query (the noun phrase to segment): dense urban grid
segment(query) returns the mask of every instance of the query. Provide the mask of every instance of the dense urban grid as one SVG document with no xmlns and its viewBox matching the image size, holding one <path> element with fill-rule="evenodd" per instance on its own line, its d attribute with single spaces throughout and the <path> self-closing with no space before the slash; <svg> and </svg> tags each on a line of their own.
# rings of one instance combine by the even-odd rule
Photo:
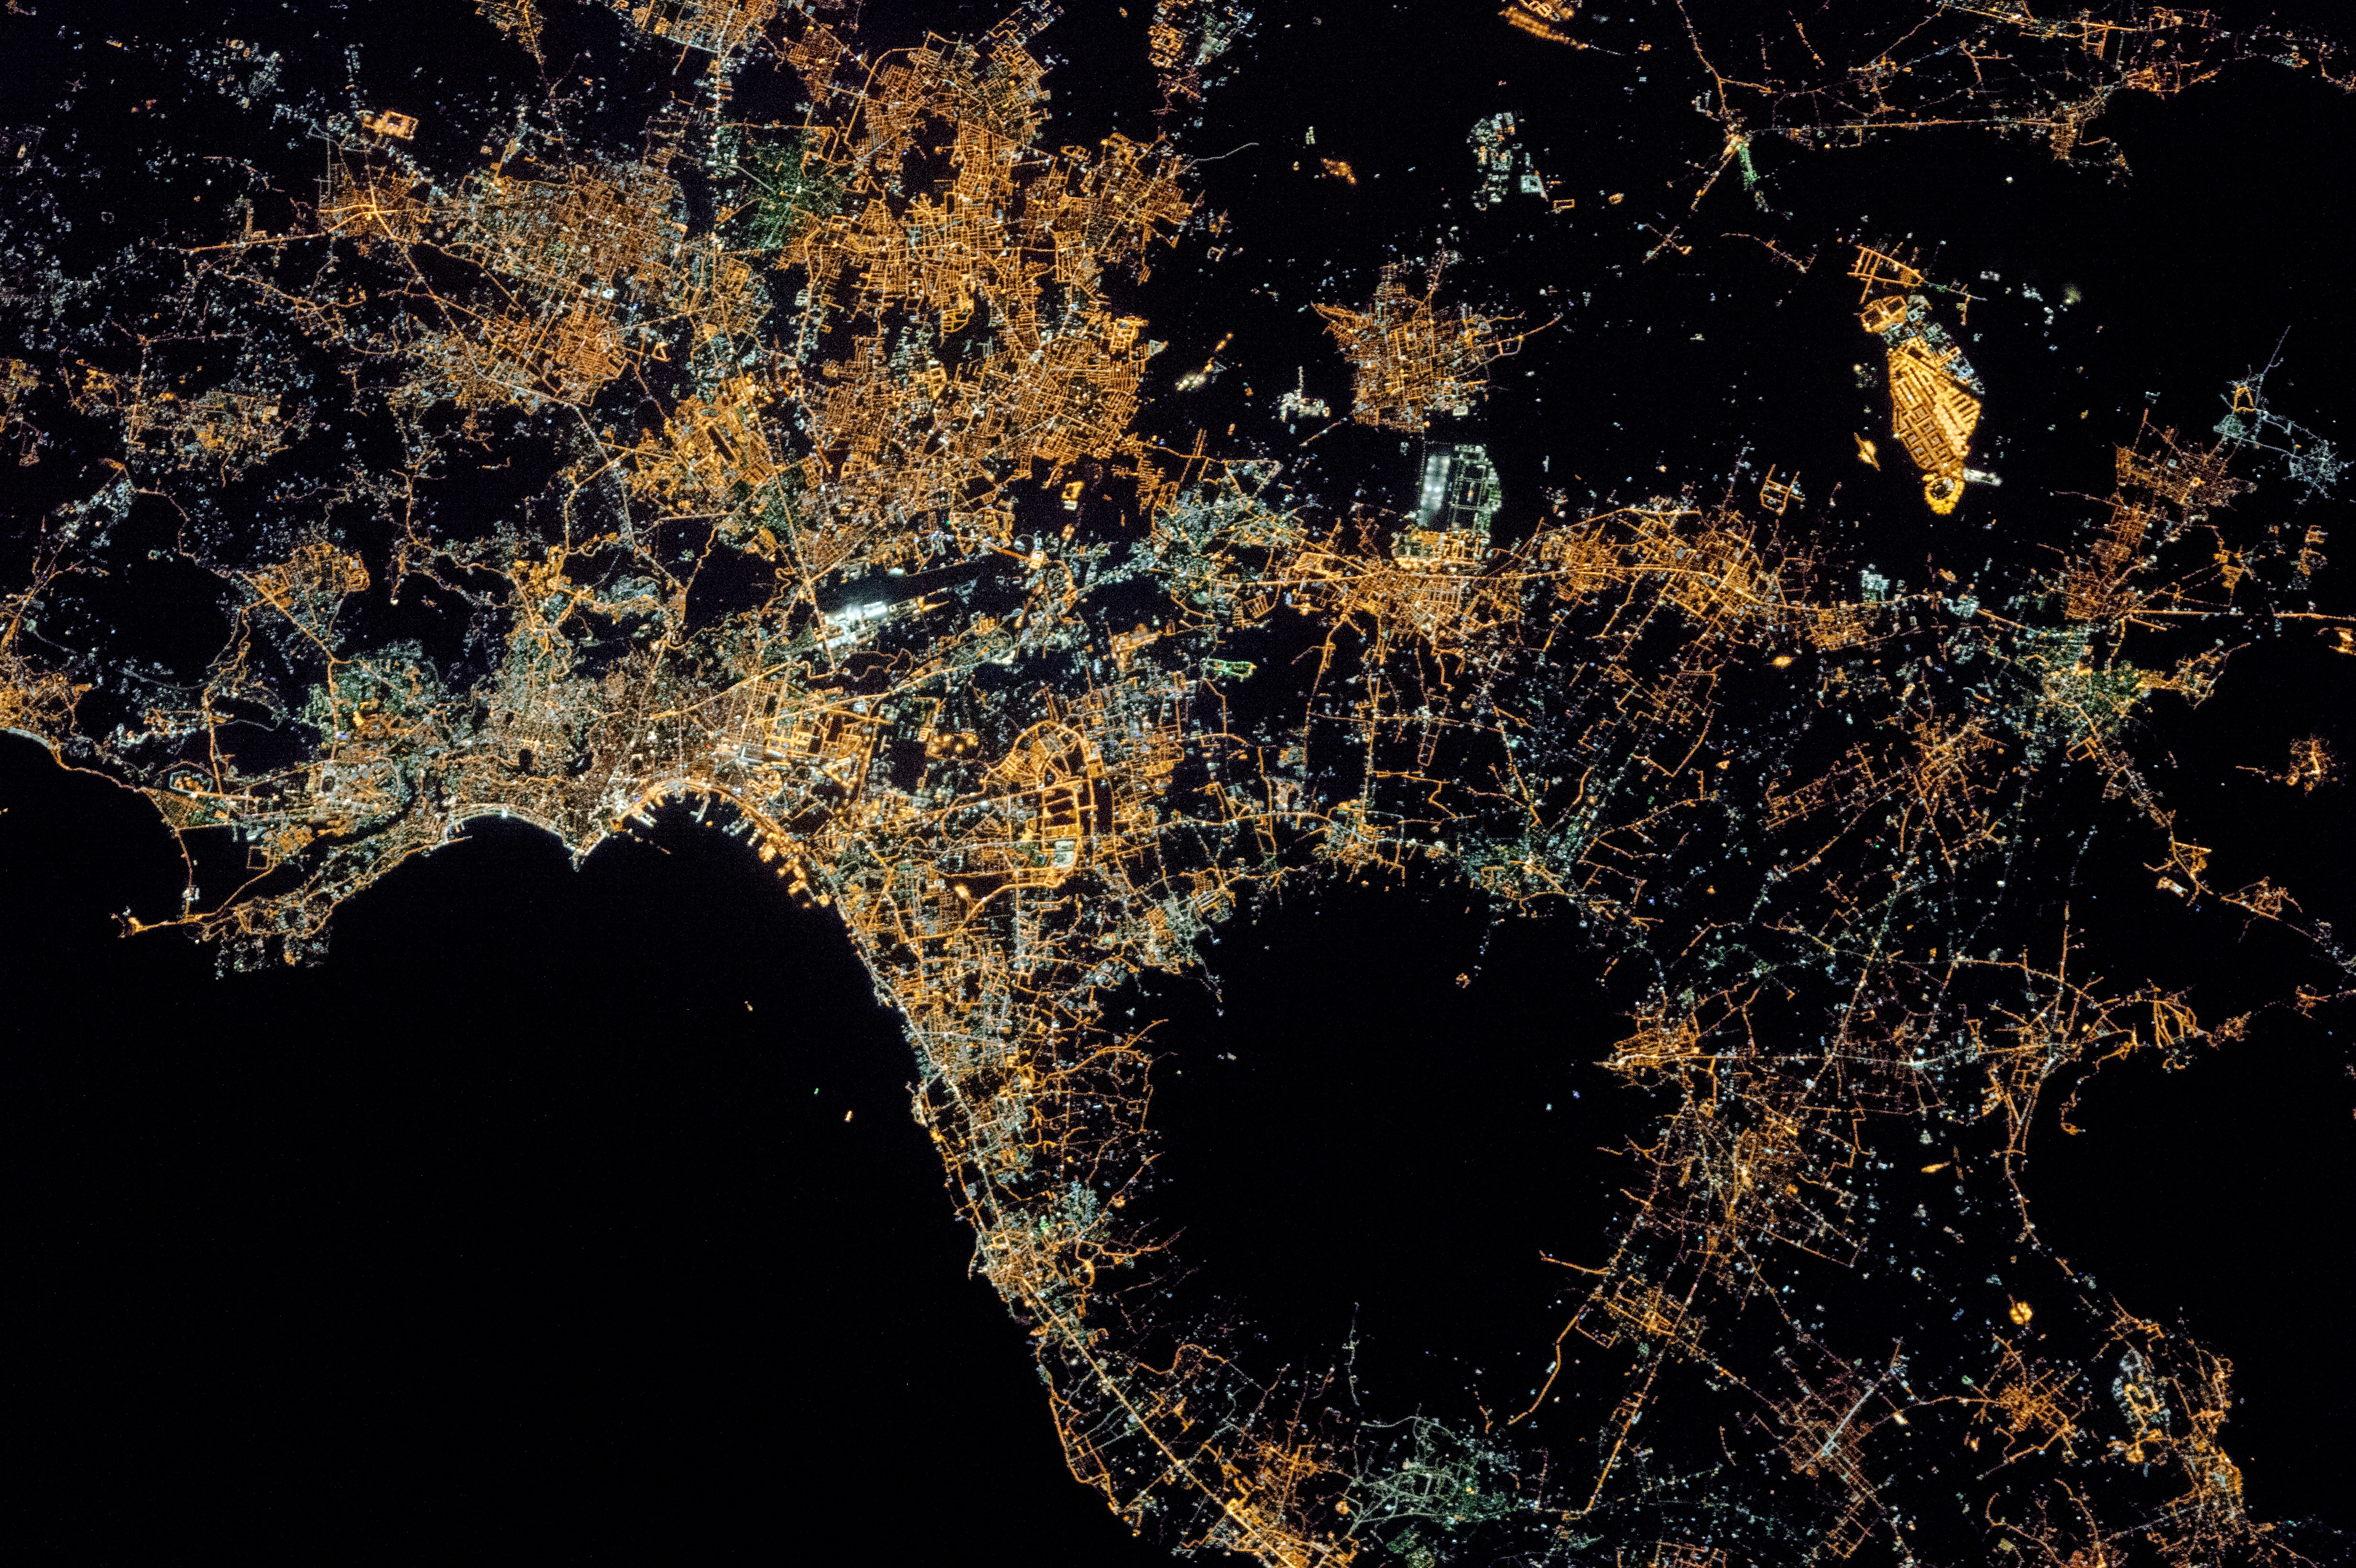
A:
<svg viewBox="0 0 2356 1568">
<path fill-rule="evenodd" d="M 221 224 L 84 263 L 48 241 L 22 192 L 6 244 L 5 440 L 25 470 L 69 464 L 82 481 L 12 547 L 0 615 L 0 724 L 142 790 L 187 847 L 185 926 L 244 967 L 316 956 L 340 904 L 487 816 L 537 823 L 582 856 L 669 801 L 695 802 L 847 927 L 916 1060 L 916 1100 L 984 1274 L 1031 1338 L 1073 1472 L 1141 1531 L 1270 1563 L 2222 1562 L 2299 1561 L 2243 1503 L 2222 1360 L 2097 1291 L 2043 1245 L 2021 1184 L 2040 1094 L 2089 1062 L 2231 1045 L 2257 1017 L 2196 1018 L 2177 976 L 2084 974 L 2066 924 L 2025 947 L 2000 923 L 2031 803 L 2077 789 L 2075 810 L 2148 841 L 2155 898 L 2215 901 L 2305 935 L 2317 979 L 2261 1009 L 2314 1014 L 2348 995 L 2350 954 L 2298 905 L 2296 869 L 2214 865 L 2148 774 L 2138 716 L 2219 692 L 2251 615 L 2302 619 L 2349 652 L 2348 624 L 2308 603 L 2324 532 L 2244 523 L 2245 495 L 2328 489 L 2340 460 L 2246 376 L 2213 409 L 2161 409 L 2115 447 L 2115 488 L 2031 575 L 1951 563 L 1917 586 L 1828 566 L 1796 474 L 1580 506 L 1566 490 L 1511 498 L 1469 418 L 1555 305 L 1503 312 L 1455 293 L 1446 253 L 1386 264 L 1372 294 L 1312 301 L 1353 390 L 1339 415 L 1297 384 L 1282 411 L 1309 442 L 1347 421 L 1405 438 L 1400 472 L 1312 496 L 1280 452 L 1189 421 L 1182 393 L 1226 368 L 1173 364 L 1120 291 L 1216 228 L 1182 137 L 1051 144 L 1052 12 L 1032 5 L 978 37 L 863 37 L 844 13 L 763 0 L 614 1 L 656 74 L 629 151 L 579 130 L 585 81 L 557 80 L 455 162 L 424 103 L 305 111 L 262 45 L 77 38 L 326 147 L 315 189 L 238 182 L 238 149 L 211 146 Z M 1338 880 L 1462 888 L 1506 917 L 1548 915 L 1647 986 L 1609 1068 L 1659 1093 L 1657 1120 L 1631 1133 L 1627 1216 L 1606 1243 L 1559 1263 L 1580 1293 L 1541 1387 L 1477 1423 L 1359 1412 L 1327 1375 L 1251 1366 L 1209 1326 L 1162 1315 L 1167 1230 L 1151 1211 L 1154 1050 L 1108 998 L 1140 975 L 1200 965 L 1209 936 L 1279 887 Z M 2172 92 L 2238 62 L 2340 75 L 2329 45 L 2151 6 L 2104 21 L 1948 2 L 1858 36 L 1746 42 L 1676 14 L 1650 48 L 1698 60 L 1718 145 L 1628 260 L 1689 244 L 1722 175 L 1755 185 L 1754 147 L 1839 148 L 1932 123 L 2034 137 L 2072 159 L 2115 94 Z M 1885 413 L 1858 458 L 1912 462 L 1934 517 L 1967 502 L 1981 412 L 2007 396 L 1962 357 L 1971 291 L 1895 235 L 1816 254 L 1861 281 L 1858 323 L 1883 343 Z M 1145 37 L 1162 111 L 1183 115 L 1249 20 L 1205 0 L 1159 0 Z M 123 653 L 108 584 L 148 581 L 219 636 L 177 663 Z M 1578 207 L 1501 115 L 1470 138 L 1483 201 Z M 1525 1440 L 1578 1344 L 1622 1383 L 1592 1441 Z M 1862 1275 L 1906 1307 L 1870 1337 L 1828 1331 L 1812 1303 Z M 540 0 L 482 0 L 483 42 L 551 67 Z M 1575 51 L 1593 47 L 1577 0 L 1519 0 L 1494 26 Z M 753 123 L 736 106 L 753 73 L 798 84 L 799 118 Z M 2320 735 L 2282 763 L 2286 792 L 2337 781 Z M 489 475 L 497 505 L 439 504 L 455 472 Z M 18 179 L 67 153 L 25 129 Z M 1366 174 L 1304 147 L 1332 182 Z"/>
</svg>

